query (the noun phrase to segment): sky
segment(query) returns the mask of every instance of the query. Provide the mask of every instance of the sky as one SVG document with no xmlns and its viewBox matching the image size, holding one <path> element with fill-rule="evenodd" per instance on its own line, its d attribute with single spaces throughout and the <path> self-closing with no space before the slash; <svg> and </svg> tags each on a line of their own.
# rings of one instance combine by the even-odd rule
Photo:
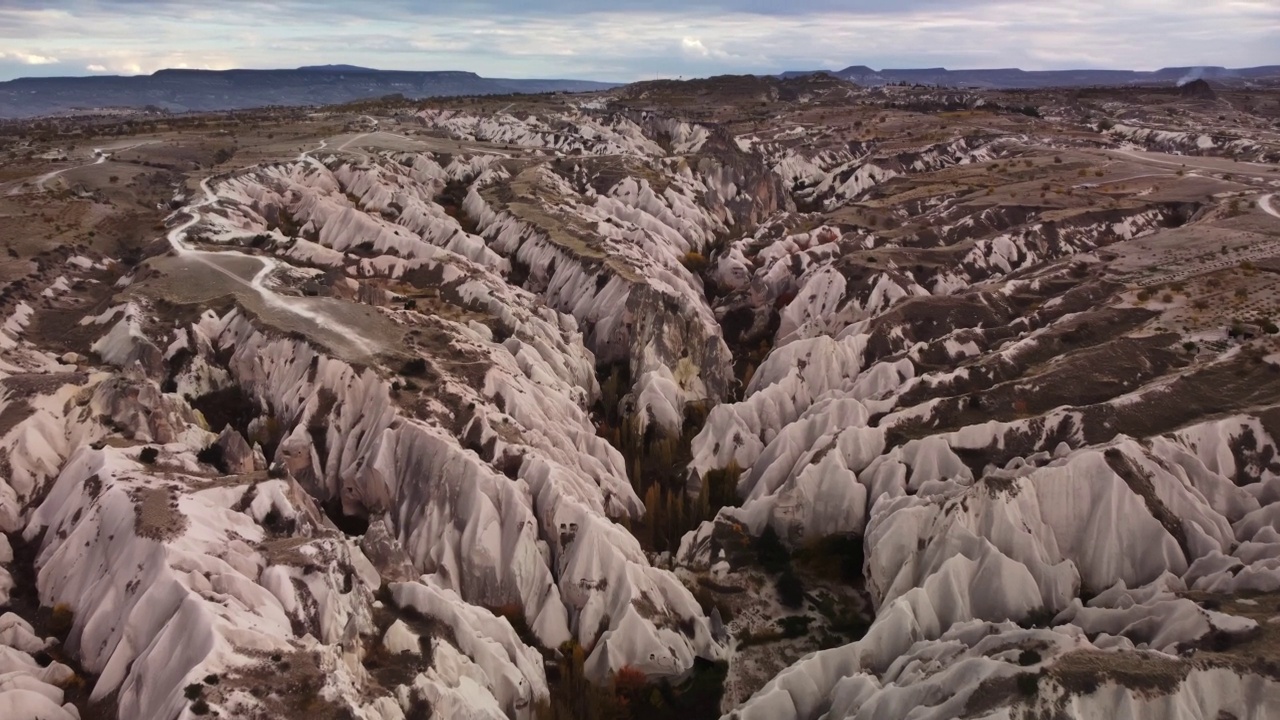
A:
<svg viewBox="0 0 1280 720">
<path fill-rule="evenodd" d="M 489 77 L 577 78 L 613 81 L 841 68 L 845 66 L 1056 69 L 1079 68 L 1155 69 L 1166 66 L 1215 65 L 1238 67 L 1280 63 L 1280 0 L 771 0 L 451 0 L 280 0 L 0 0 L 0 80 L 31 76 L 150 73 L 163 68 L 282 68 L 334 63 L 403 70 L 470 70 Z"/>
</svg>

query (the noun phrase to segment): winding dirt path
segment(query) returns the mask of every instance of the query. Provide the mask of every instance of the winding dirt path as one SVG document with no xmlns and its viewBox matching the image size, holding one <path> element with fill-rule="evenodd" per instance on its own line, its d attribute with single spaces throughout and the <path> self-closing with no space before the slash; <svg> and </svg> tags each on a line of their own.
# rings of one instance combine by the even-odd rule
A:
<svg viewBox="0 0 1280 720">
<path fill-rule="evenodd" d="M 342 339 L 362 356 L 373 356 L 381 347 L 355 327 L 341 320 L 323 307 L 323 303 L 307 298 L 282 295 L 267 286 L 268 279 L 283 266 L 278 260 L 269 256 L 247 254 L 237 250 L 208 251 L 194 248 L 185 241 L 189 231 L 203 219 L 203 210 L 217 204 L 219 197 L 206 178 L 199 183 L 203 198 L 178 211 L 189 216 L 187 220 L 171 229 L 166 237 L 178 257 L 194 260 L 258 295 L 269 308 L 299 317 L 317 326 L 328 335 Z M 224 258 L 250 259 L 262 264 L 261 269 L 247 280 L 219 261 Z M 315 150 L 302 153 L 298 160 L 319 163 L 309 155 Z M 323 141 L 317 151 L 327 146 Z"/>
</svg>

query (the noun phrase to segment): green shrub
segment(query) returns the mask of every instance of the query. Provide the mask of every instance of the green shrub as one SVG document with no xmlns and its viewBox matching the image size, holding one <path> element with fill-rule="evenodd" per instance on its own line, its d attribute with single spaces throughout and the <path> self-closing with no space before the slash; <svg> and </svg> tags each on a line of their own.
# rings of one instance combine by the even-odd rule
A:
<svg viewBox="0 0 1280 720">
<path fill-rule="evenodd" d="M 698 252 L 694 251 L 690 251 L 685 253 L 681 260 L 682 265 L 691 272 L 696 274 L 705 270 L 709 263 L 705 256 Z"/>
<path fill-rule="evenodd" d="M 407 376 L 420 376 L 426 374 L 426 361 L 422 358 L 414 358 L 405 362 L 401 369 L 400 374 Z"/>
<path fill-rule="evenodd" d="M 802 583 L 792 570 L 788 569 L 779 576 L 776 587 L 781 603 L 786 607 L 796 609 L 802 607 L 804 603 L 804 588 Z"/>
<path fill-rule="evenodd" d="M 52 635 L 59 638 L 65 638 L 70 632 L 74 624 L 74 615 L 70 606 L 65 603 L 58 603 L 53 607 L 49 623 L 49 630 Z"/>
<path fill-rule="evenodd" d="M 790 569 L 790 554 L 781 541 L 775 530 L 770 526 L 766 526 L 765 530 L 755 542 L 756 547 L 757 561 L 767 573 L 779 573 Z"/>
<path fill-rule="evenodd" d="M 801 637 L 807 634 L 809 626 L 814 618 L 810 616 L 790 616 L 777 619 L 777 623 L 780 627 L 785 638 L 794 638 Z"/>
</svg>

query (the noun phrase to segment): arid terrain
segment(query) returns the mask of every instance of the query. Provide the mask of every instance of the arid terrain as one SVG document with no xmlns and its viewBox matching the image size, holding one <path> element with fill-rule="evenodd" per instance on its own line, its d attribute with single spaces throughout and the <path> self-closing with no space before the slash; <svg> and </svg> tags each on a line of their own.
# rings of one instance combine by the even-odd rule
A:
<svg viewBox="0 0 1280 720">
<path fill-rule="evenodd" d="M 118 112 L 0 123 L 0 718 L 247 718 L 735 718 L 739 720 L 1014 718 L 1244 719 L 1280 716 L 1280 88 L 1190 82 L 1180 87 L 965 91 L 901 85 L 868 88 L 820 75 L 645 82 L 594 93 L 470 97 L 215 113 Z"/>
</svg>

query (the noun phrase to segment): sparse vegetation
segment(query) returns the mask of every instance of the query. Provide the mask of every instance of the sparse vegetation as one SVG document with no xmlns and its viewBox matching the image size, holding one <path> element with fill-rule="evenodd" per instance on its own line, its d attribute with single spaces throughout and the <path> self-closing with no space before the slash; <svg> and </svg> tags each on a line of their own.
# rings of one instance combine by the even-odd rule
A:
<svg viewBox="0 0 1280 720">
<path fill-rule="evenodd" d="M 226 474 L 230 471 L 225 460 L 223 447 L 215 442 L 205 447 L 197 453 L 197 461 L 211 466 L 221 474 Z"/>
<path fill-rule="evenodd" d="M 699 274 L 705 271 L 708 266 L 708 261 L 701 253 L 694 251 L 688 251 L 682 258 L 682 264 L 686 269 L 695 274 Z"/>
<path fill-rule="evenodd" d="M 619 669 L 604 687 L 586 680 L 584 667 L 586 654 L 580 645 L 571 641 L 559 648 L 559 660 L 547 671 L 552 692 L 549 700 L 534 708 L 535 720 L 666 720 L 672 717 L 716 717 L 718 709 L 728 664 L 699 661 L 690 677 L 676 686 L 665 680 L 654 683 L 640 670 L 627 666 Z"/>
<path fill-rule="evenodd" d="M 802 583 L 791 569 L 787 567 L 777 579 L 776 588 L 780 601 L 784 607 L 795 609 L 802 607 L 804 603 L 804 588 Z"/>
<path fill-rule="evenodd" d="M 756 555 L 758 564 L 768 573 L 781 573 L 787 571 L 790 566 L 790 554 L 771 525 L 766 527 L 756 541 Z"/>
<path fill-rule="evenodd" d="M 401 367 L 400 374 L 405 376 L 420 377 L 426 374 L 427 369 L 426 360 L 420 357 L 416 357 L 406 361 Z"/>
<path fill-rule="evenodd" d="M 74 615 L 70 605 L 63 603 L 56 603 L 52 609 L 49 622 L 49 631 L 54 637 L 65 638 L 71 631 L 74 624 Z"/>
</svg>

